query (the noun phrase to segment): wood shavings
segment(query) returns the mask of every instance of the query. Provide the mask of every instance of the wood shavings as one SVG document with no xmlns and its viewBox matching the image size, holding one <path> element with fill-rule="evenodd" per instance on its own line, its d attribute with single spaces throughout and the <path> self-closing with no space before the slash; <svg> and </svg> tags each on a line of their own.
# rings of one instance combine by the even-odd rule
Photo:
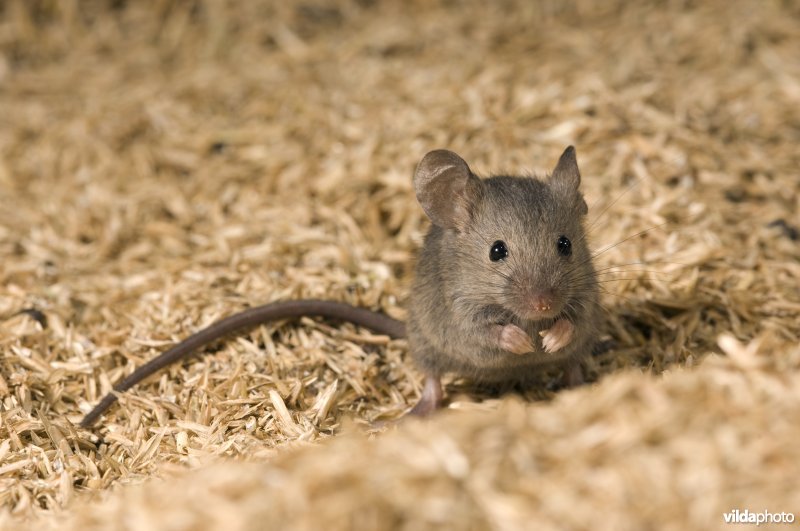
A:
<svg viewBox="0 0 800 531">
<path fill-rule="evenodd" d="M 523 2 L 304 2 L 50 2 L 0 2 L 0 500 L 0 528 L 128 529 L 185 528 L 498 528 L 714 528 L 729 509 L 797 510 L 797 444 L 800 277 L 797 126 L 800 121 L 797 7 L 788 2 Z M 274 300 L 315 297 L 347 301 L 402 318 L 414 257 L 427 223 L 414 197 L 410 176 L 424 152 L 444 146 L 463 154 L 481 172 L 544 172 L 569 143 L 576 145 L 590 212 L 587 222 L 604 293 L 604 348 L 589 364 L 590 387 L 553 392 L 557 375 L 543 374 L 541 385 L 513 399 L 454 380 L 450 410 L 424 424 L 402 422 L 369 440 L 355 426 L 396 419 L 420 394 L 419 375 L 407 360 L 407 345 L 340 323 L 306 320 L 266 325 L 215 345 L 124 394 L 95 433 L 75 428 L 83 414 L 119 379 L 181 338 L 226 315 Z M 151 476 L 165 479 L 128 489 Z"/>
</svg>

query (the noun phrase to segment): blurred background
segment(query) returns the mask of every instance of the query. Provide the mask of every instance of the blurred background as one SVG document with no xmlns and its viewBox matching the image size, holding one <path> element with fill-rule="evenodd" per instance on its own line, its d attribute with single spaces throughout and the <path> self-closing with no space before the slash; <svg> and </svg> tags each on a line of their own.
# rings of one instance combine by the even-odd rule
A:
<svg viewBox="0 0 800 531">
<path fill-rule="evenodd" d="M 545 172 L 568 143 L 577 145 L 587 195 L 597 206 L 638 178 L 646 183 L 624 204 L 659 201 L 659 194 L 687 191 L 733 202 L 765 194 L 776 178 L 796 183 L 800 85 L 796 49 L 798 4 L 784 1 L 608 1 L 391 2 L 387 1 L 228 2 L 221 0 L 84 1 L 6 0 L 0 3 L 0 174 L 3 227 L 29 235 L 33 221 L 42 226 L 40 260 L 55 262 L 51 253 L 81 257 L 74 269 L 105 267 L 110 255 L 146 262 L 160 255 L 191 257 L 212 250 L 184 230 L 191 227 L 210 243 L 219 232 L 216 222 L 239 222 L 221 245 L 246 246 L 265 236 L 246 224 L 254 212 L 291 203 L 297 220 L 308 226 L 322 206 L 352 215 L 368 246 L 349 251 L 348 261 L 370 256 L 390 265 L 397 276 L 409 277 L 407 248 L 420 233 L 421 213 L 409 192 L 413 166 L 430 148 L 447 147 L 463 155 L 477 172 Z M 664 198 L 654 212 L 637 211 L 615 231 L 595 239 L 604 244 L 667 219 L 695 222 L 686 206 Z M 793 203 L 796 188 L 775 187 L 784 206 Z M 160 235 L 145 243 L 148 229 Z"/>
</svg>

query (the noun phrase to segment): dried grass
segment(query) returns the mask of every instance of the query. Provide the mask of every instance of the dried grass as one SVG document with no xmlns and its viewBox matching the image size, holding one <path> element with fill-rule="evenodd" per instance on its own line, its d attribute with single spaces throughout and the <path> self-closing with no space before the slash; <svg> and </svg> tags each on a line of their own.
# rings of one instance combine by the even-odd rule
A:
<svg viewBox="0 0 800 531">
<path fill-rule="evenodd" d="M 92 529 L 213 528 L 388 528 L 451 527 L 517 529 L 533 521 L 544 527 L 715 528 L 730 508 L 797 511 L 799 411 L 800 217 L 800 60 L 797 55 L 800 9 L 790 2 L 621 3 L 561 2 L 438 3 L 342 2 L 296 4 L 200 0 L 136 2 L 13 0 L 0 4 L 0 253 L 0 501 L 2 525 Z M 546 374 L 541 387 L 520 398 L 498 398 L 452 381 L 453 409 L 425 424 L 405 423 L 374 438 L 340 433 L 346 418 L 361 424 L 395 418 L 416 398 L 420 378 L 406 359 L 406 345 L 335 323 L 274 324 L 237 337 L 140 385 L 109 412 L 97 434 L 75 429 L 80 417 L 117 379 L 192 331 L 247 306 L 296 297 L 326 297 L 382 310 L 401 318 L 413 257 L 426 225 L 409 184 L 413 166 L 427 149 L 446 146 L 464 155 L 476 171 L 544 172 L 570 142 L 577 146 L 593 222 L 591 237 L 606 281 L 607 351 L 594 358 L 591 387 L 554 394 Z M 46 326 L 20 310 L 41 310 Z M 140 487 L 122 487 L 157 475 Z"/>
</svg>

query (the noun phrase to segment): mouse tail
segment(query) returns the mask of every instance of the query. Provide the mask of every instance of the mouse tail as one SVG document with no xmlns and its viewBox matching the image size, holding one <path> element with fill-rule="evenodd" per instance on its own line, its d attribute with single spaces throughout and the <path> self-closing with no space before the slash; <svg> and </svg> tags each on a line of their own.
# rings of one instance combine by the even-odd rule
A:
<svg viewBox="0 0 800 531">
<path fill-rule="evenodd" d="M 303 317 L 321 317 L 350 322 L 395 339 L 405 337 L 405 327 L 404 323 L 377 312 L 339 302 L 320 300 L 299 300 L 272 303 L 248 309 L 223 319 L 194 334 L 138 368 L 115 385 L 112 392 L 108 393 L 82 420 L 80 424 L 82 428 L 90 428 L 104 412 L 118 400 L 118 394 L 127 390 L 146 378 L 197 350 L 234 332 L 279 320 Z"/>
</svg>

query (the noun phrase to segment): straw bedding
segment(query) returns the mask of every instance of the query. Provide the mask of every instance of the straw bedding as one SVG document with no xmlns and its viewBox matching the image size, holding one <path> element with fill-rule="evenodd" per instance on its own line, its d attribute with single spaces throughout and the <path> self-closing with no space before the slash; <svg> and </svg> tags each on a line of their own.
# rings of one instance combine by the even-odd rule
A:
<svg viewBox="0 0 800 531">
<path fill-rule="evenodd" d="M 0 526 L 72 529 L 252 529 L 521 528 L 676 529 L 721 527 L 727 510 L 798 511 L 800 388 L 800 151 L 800 6 L 779 1 L 642 2 L 370 2 L 80 1 L 8 0 L 0 9 Z M 577 146 L 606 311 L 603 342 L 587 369 L 590 386 L 558 391 L 556 373 L 543 372 L 540 385 L 521 394 L 502 395 L 458 381 L 448 381 L 449 409 L 426 422 L 379 425 L 400 417 L 420 392 L 420 376 L 408 359 L 407 345 L 344 324 L 310 320 L 264 326 L 229 339 L 143 383 L 122 397 L 93 432 L 76 428 L 81 416 L 121 377 L 182 338 L 225 315 L 273 300 L 312 297 L 346 301 L 402 318 L 415 253 L 427 225 L 410 186 L 414 165 L 430 148 L 449 147 L 465 157 L 476 172 L 545 173 L 569 143 Z"/>
</svg>

